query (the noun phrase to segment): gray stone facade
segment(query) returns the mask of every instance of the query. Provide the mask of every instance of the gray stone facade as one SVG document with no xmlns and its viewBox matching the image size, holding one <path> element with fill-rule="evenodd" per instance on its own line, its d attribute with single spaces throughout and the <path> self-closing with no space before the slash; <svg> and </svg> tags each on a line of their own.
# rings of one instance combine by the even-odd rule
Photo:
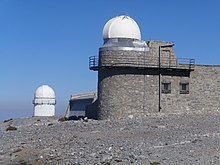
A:
<svg viewBox="0 0 220 165">
<path fill-rule="evenodd" d="M 199 112 L 206 111 L 216 111 L 220 110 L 220 102 L 219 104 L 220 98 L 220 66 L 196 65 L 195 70 L 191 72 L 190 77 L 168 76 L 163 76 L 162 79 L 167 80 L 171 82 L 171 93 L 169 94 L 164 94 L 162 93 L 161 101 L 161 105 L 162 107 L 161 112 L 168 113 L 182 113 L 189 112 L 191 113 L 201 111 Z M 189 82 L 189 93 L 187 94 L 181 94 L 180 91 L 180 83 L 183 82 Z"/>
<path fill-rule="evenodd" d="M 161 106 L 160 113 L 183 113 L 203 111 L 216 111 L 220 110 L 220 95 L 220 66 L 196 65 L 192 66 L 183 59 L 177 59 L 174 52 L 173 48 L 169 47 L 161 49 L 161 64 L 159 70 L 159 61 L 158 57 L 159 51 L 159 46 L 169 44 L 171 42 L 151 41 L 145 41 L 148 47 L 147 51 L 125 50 L 113 50 L 109 49 L 102 50 L 101 47 L 99 53 L 98 76 L 98 93 L 97 108 L 98 112 L 94 112 L 97 116 L 98 119 L 116 119 L 130 117 L 142 117 L 147 115 L 150 113 L 159 113 L 159 105 Z M 169 92 L 163 91 L 163 84 L 168 84 Z M 181 91 L 183 87 L 186 91 Z M 159 74 L 160 76 L 160 83 L 159 80 Z"/>
</svg>

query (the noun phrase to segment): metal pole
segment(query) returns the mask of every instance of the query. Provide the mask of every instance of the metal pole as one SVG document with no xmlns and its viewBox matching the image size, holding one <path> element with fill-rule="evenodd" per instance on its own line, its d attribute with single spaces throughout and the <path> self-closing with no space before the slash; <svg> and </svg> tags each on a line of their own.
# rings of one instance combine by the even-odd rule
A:
<svg viewBox="0 0 220 165">
<path fill-rule="evenodd" d="M 158 103 L 159 113 L 161 109 L 161 46 L 159 46 L 159 57 L 158 62 L 159 60 L 158 64 L 159 62 L 158 66 L 159 65 L 158 67 L 159 71 L 159 85 L 158 83 L 159 87 L 159 102 Z"/>
<path fill-rule="evenodd" d="M 159 60 L 158 58 L 159 64 L 158 68 L 159 70 L 159 95 L 158 108 L 160 113 L 161 109 L 161 48 L 173 47 L 174 45 L 174 43 L 170 43 L 172 44 L 160 45 L 159 48 Z"/>
</svg>

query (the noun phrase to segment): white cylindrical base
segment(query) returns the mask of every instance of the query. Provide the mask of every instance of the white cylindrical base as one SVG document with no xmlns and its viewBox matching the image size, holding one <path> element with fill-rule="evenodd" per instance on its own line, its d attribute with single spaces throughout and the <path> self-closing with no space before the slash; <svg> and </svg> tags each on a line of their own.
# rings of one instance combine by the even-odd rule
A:
<svg viewBox="0 0 220 165">
<path fill-rule="evenodd" d="M 34 116 L 55 116 L 55 105 L 35 105 L 34 108 Z"/>
</svg>

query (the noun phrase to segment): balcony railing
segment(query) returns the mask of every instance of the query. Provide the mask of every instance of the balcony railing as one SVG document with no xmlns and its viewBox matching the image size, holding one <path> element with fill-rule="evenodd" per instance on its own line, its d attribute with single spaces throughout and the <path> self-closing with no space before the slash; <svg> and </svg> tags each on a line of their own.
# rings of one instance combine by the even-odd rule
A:
<svg viewBox="0 0 220 165">
<path fill-rule="evenodd" d="M 151 68 L 170 69 L 180 69 L 192 71 L 193 69 L 194 71 L 195 61 L 194 59 L 184 58 L 161 58 L 160 61 L 160 68 L 159 65 L 159 61 L 158 57 L 147 57 L 141 58 L 133 57 L 135 58 L 130 57 L 124 58 L 115 56 L 113 57 L 109 57 L 109 58 L 102 61 L 101 66 L 99 66 L 99 60 L 97 56 L 93 56 L 89 57 L 89 69 L 92 70 L 97 70 L 102 67 L 126 67 L 145 68 Z"/>
<path fill-rule="evenodd" d="M 89 69 L 92 70 L 98 70 L 99 66 L 99 58 L 96 56 L 90 56 L 89 59 Z"/>
</svg>

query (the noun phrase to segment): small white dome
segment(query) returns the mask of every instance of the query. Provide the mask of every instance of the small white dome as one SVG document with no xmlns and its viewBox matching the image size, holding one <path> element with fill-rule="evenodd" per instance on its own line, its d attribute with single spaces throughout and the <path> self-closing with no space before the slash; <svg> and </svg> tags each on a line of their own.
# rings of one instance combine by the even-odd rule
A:
<svg viewBox="0 0 220 165">
<path fill-rule="evenodd" d="M 50 86 L 46 85 L 41 85 L 43 86 L 38 87 L 36 90 L 34 97 L 37 98 L 46 98 L 44 99 L 50 98 L 55 99 L 55 92 L 54 91 Z"/>
<path fill-rule="evenodd" d="M 118 16 L 111 19 L 106 23 L 103 29 L 103 39 L 114 38 L 128 38 L 141 40 L 141 35 L 139 27 L 135 21 L 131 18 L 129 16 L 121 15 L 123 16 Z"/>
</svg>

